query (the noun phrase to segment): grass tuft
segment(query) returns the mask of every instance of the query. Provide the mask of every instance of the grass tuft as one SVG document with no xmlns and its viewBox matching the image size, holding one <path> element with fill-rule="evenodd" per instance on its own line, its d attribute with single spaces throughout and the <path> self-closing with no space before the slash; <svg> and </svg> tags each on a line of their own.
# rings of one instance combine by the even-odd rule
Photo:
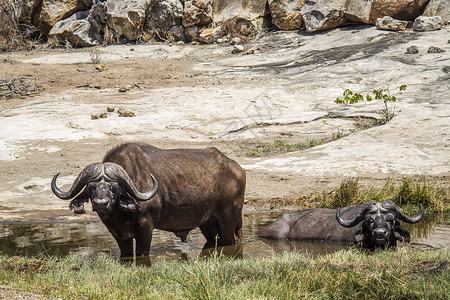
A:
<svg viewBox="0 0 450 300">
<path fill-rule="evenodd" d="M 433 184 L 423 176 L 418 177 L 403 177 L 400 182 L 396 182 L 390 177 L 387 178 L 383 187 L 379 188 L 372 187 L 368 188 L 361 185 L 358 178 L 352 178 L 344 179 L 338 188 L 331 192 L 323 192 L 318 193 L 313 197 L 312 202 L 316 207 L 337 208 L 365 202 L 371 200 L 375 200 L 380 201 L 389 199 L 393 201 L 407 212 L 417 211 L 417 207 L 419 203 L 423 204 L 428 211 L 436 213 L 442 213 L 450 210 L 450 187 L 437 185 Z"/>
<path fill-rule="evenodd" d="M 52 298 L 127 299 L 275 299 L 354 299 L 360 297 L 366 299 L 447 299 L 450 292 L 448 285 L 450 278 L 450 250 L 446 249 L 423 251 L 405 247 L 400 249 L 375 251 L 370 253 L 355 249 L 350 249 L 314 257 L 308 253 L 288 252 L 270 257 L 257 257 L 238 259 L 231 259 L 221 256 L 184 260 L 157 261 L 149 267 L 125 265 L 109 257 L 97 257 L 89 259 L 73 256 L 58 258 L 45 258 L 37 260 L 29 257 L 18 258 L 0 255 L 0 284 L 16 291 L 26 291 Z M 37 263 L 41 267 L 45 267 L 45 272 L 28 267 Z"/>
</svg>

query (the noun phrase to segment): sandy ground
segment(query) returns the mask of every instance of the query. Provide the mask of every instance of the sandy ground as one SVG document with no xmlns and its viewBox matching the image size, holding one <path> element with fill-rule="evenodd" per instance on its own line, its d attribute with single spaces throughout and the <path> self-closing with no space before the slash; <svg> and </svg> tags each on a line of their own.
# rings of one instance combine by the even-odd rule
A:
<svg viewBox="0 0 450 300">
<path fill-rule="evenodd" d="M 90 49 L 53 50 L 3 54 L 0 58 L 0 78 L 35 77 L 42 93 L 31 97 L 0 98 L 0 222 L 72 221 L 97 217 L 92 212 L 79 217 L 68 210 L 67 203 L 54 197 L 50 189 L 51 177 L 61 171 L 59 186 L 67 189 L 84 166 L 100 160 L 109 148 L 126 141 L 140 141 L 166 148 L 215 146 L 241 164 L 247 172 L 248 180 L 245 211 L 264 210 L 287 202 L 294 203 L 303 195 L 335 188 L 345 177 L 359 177 L 365 184 L 382 184 L 386 177 L 425 175 L 447 185 L 450 177 L 450 26 L 434 32 L 396 32 L 380 31 L 368 25 L 341 28 L 314 35 L 298 32 L 271 33 L 245 47 L 260 47 L 260 52 L 253 54 L 231 54 L 232 46 L 220 45 L 172 45 L 166 44 L 109 46 Z M 346 106 L 335 104 L 333 100 L 346 89 L 364 93 L 376 88 L 388 88 L 394 93 L 402 83 L 408 86 L 406 92 L 391 106 L 397 116 L 385 125 L 364 129 L 366 124 L 380 118 L 382 103 L 375 101 Z M 336 133 L 350 134 L 343 138 L 308 149 L 268 156 L 251 157 L 247 154 L 260 142 L 272 143 L 276 140 L 295 143 L 329 139 Z M 420 53 L 413 55 L 404 54 L 409 45 L 417 45 Z M 135 117 L 121 117 L 116 113 L 120 107 L 133 113 Z M 445 49 L 445 53 L 426 53 L 430 45 Z M 92 117 L 106 112 L 106 118 L 92 119 Z M 97 70 L 96 57 L 105 70 Z M 108 107 L 114 108 L 115 112 L 107 112 Z"/>
</svg>

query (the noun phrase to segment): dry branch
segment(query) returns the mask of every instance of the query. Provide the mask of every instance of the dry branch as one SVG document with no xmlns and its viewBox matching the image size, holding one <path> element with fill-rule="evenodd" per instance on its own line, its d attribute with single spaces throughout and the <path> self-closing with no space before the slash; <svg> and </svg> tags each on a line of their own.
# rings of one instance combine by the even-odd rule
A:
<svg viewBox="0 0 450 300">
<path fill-rule="evenodd" d="M 0 98 L 10 98 L 16 96 L 27 96 L 39 94 L 41 90 L 40 89 L 37 84 L 38 78 L 30 77 L 15 77 L 11 79 L 0 79 Z M 34 80 L 34 87 L 32 83 L 27 83 Z"/>
</svg>

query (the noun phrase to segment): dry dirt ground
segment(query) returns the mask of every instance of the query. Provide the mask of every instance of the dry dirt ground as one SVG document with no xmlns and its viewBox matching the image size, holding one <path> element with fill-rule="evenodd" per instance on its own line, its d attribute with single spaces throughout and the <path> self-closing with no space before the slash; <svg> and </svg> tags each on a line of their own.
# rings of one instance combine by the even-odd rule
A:
<svg viewBox="0 0 450 300">
<path fill-rule="evenodd" d="M 140 141 L 164 148 L 215 146 L 241 164 L 248 174 L 246 211 L 263 210 L 298 202 L 302 196 L 321 191 L 331 191 L 346 177 L 359 177 L 364 184 L 382 184 L 387 177 L 424 175 L 448 185 L 450 176 L 450 61 L 449 26 L 434 32 L 396 32 L 380 31 L 367 25 L 341 28 L 314 35 L 298 32 L 281 32 L 269 33 L 259 40 L 246 45 L 246 50 L 252 47 L 260 49 L 254 54 L 231 54 L 232 45 L 177 45 L 161 44 L 108 46 L 89 49 L 65 49 L 2 54 L 0 58 L 0 79 L 19 77 L 36 77 L 40 95 L 0 99 L 0 222 L 72 221 L 97 217 L 91 212 L 81 216 L 70 212 L 66 203 L 52 195 L 50 182 L 53 175 L 60 171 L 59 186 L 66 190 L 84 166 L 100 160 L 109 148 L 126 141 Z M 401 84 L 407 84 L 407 89 L 391 107 L 396 117 L 385 125 L 366 128 L 380 117 L 381 102 L 375 101 L 351 105 L 338 105 L 332 101 L 346 89 L 364 93 L 373 89 L 388 88 L 394 94 Z M 273 144 L 276 139 L 291 144 L 332 139 L 341 134 L 345 137 L 307 149 L 258 157 L 249 156 L 259 142 Z M 134 113 L 135 117 L 120 117 L 116 111 L 120 108 Z M 419 54 L 404 54 L 409 45 L 417 45 Z M 447 51 L 442 53 L 426 53 L 431 45 Z M 107 118 L 91 118 L 104 112 Z M 108 107 L 116 110 L 107 112 Z"/>
</svg>

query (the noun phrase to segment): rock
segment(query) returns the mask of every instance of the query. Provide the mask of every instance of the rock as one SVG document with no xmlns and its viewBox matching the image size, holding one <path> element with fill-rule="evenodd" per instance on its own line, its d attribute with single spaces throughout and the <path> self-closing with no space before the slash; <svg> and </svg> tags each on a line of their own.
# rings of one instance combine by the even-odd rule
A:
<svg viewBox="0 0 450 300">
<path fill-rule="evenodd" d="M 213 18 L 212 17 L 212 0 L 184 0 L 184 9 L 183 16 L 182 20 L 183 26 L 187 27 L 195 25 L 207 25 L 212 22 Z"/>
<path fill-rule="evenodd" d="M 8 44 L 12 38 L 16 38 L 13 36 L 16 34 L 17 22 L 17 16 L 14 12 L 14 9 L 11 3 L 7 2 L 9 1 L 0 0 L 0 40 L 1 44 L 0 46 L 0 50 L 2 49 L 4 44 Z M 5 45 L 5 49 L 7 46 Z"/>
<path fill-rule="evenodd" d="M 43 0 L 38 23 L 41 30 L 44 34 L 48 34 L 53 26 L 59 21 L 71 16 L 76 12 L 88 10 L 92 5 L 92 0 Z"/>
<path fill-rule="evenodd" d="M 402 21 L 391 18 L 393 17 L 386 16 L 385 17 L 377 19 L 376 24 L 377 29 L 384 30 L 400 31 L 404 31 L 406 29 L 408 22 L 406 21 Z"/>
<path fill-rule="evenodd" d="M 446 24 L 450 23 L 450 5 L 448 0 L 431 0 L 427 5 L 423 13 L 423 16 L 440 16 L 442 19 L 442 23 Z"/>
<path fill-rule="evenodd" d="M 353 22 L 359 22 L 366 23 L 366 24 L 370 23 L 370 16 L 372 8 L 372 1 L 360 0 L 347 0 L 345 3 L 343 11 L 344 11 L 345 17 L 347 19 Z"/>
<path fill-rule="evenodd" d="M 231 39 L 230 44 L 232 45 L 236 45 L 241 43 L 242 42 L 241 38 L 237 37 L 235 37 Z"/>
<path fill-rule="evenodd" d="M 147 6 L 147 0 L 130 0 L 126 1 L 120 0 L 108 0 L 106 3 L 106 20 L 107 26 L 111 33 L 112 37 L 107 37 L 108 40 L 114 40 L 118 39 L 123 41 L 124 38 L 129 41 L 135 41 L 142 30 L 145 22 L 145 13 Z"/>
<path fill-rule="evenodd" d="M 245 52 L 248 54 L 253 54 L 258 53 L 262 50 L 261 49 L 260 47 L 253 46 L 255 47 L 252 47 Z"/>
<path fill-rule="evenodd" d="M 419 51 L 417 46 L 413 45 L 411 46 L 409 46 L 406 51 L 405 54 L 417 54 Z"/>
<path fill-rule="evenodd" d="M 86 17 L 89 15 L 89 11 L 81 11 L 74 14 L 70 17 L 66 19 L 60 21 L 55 24 L 49 33 L 49 38 L 57 41 L 60 43 L 67 41 L 72 45 L 76 47 L 85 47 L 97 45 L 100 41 L 96 40 L 93 36 L 91 32 L 91 25 Z"/>
<path fill-rule="evenodd" d="M 103 112 L 104 113 L 95 114 L 91 114 L 91 119 L 93 120 L 103 118 L 107 118 L 107 113 Z"/>
<path fill-rule="evenodd" d="M 169 40 L 177 41 L 181 41 L 182 42 L 186 41 L 186 38 L 184 34 L 184 27 L 180 24 L 178 25 L 172 26 L 167 33 Z"/>
<path fill-rule="evenodd" d="M 302 24 L 302 17 L 300 12 L 302 8 L 305 4 L 305 0 L 268 0 L 268 3 L 272 19 L 272 23 L 278 28 L 282 30 L 290 30 L 299 29 Z"/>
<path fill-rule="evenodd" d="M 221 27 L 215 27 L 213 28 L 204 28 L 200 30 L 199 31 L 198 41 L 205 43 L 212 43 L 216 41 L 220 37 L 221 33 Z"/>
<path fill-rule="evenodd" d="M 430 46 L 427 52 L 428 53 L 442 53 L 446 52 L 445 50 L 435 46 Z"/>
<path fill-rule="evenodd" d="M 152 1 L 147 10 L 146 31 L 147 31 L 164 39 L 166 33 L 174 26 L 182 24 L 183 11 L 183 7 L 182 3 L 178 0 L 163 0 L 159 1 Z"/>
<path fill-rule="evenodd" d="M 115 110 L 115 108 L 113 107 L 107 107 L 107 112 L 114 112 Z"/>
<path fill-rule="evenodd" d="M 21 6 L 20 7 L 19 21 L 21 24 L 32 25 L 37 25 L 39 24 L 33 22 L 34 17 L 37 13 L 38 8 L 39 6 L 42 2 L 42 0 L 22 0 L 24 1 L 20 1 Z"/>
<path fill-rule="evenodd" d="M 375 23 L 378 18 L 382 18 L 386 16 L 390 16 L 396 19 L 404 20 L 408 20 L 413 19 L 420 15 L 425 7 L 429 0 L 372 0 L 372 7 L 370 17 L 370 22 Z"/>
<path fill-rule="evenodd" d="M 415 19 L 415 20 L 413 24 L 413 29 L 417 31 L 430 31 L 437 30 L 441 29 L 442 25 L 442 17 L 438 16 L 429 17 L 425 16 L 420 16 Z"/>
<path fill-rule="evenodd" d="M 94 38 L 102 43 L 103 43 L 107 25 L 106 16 L 106 12 L 107 8 L 106 7 L 102 2 L 98 2 L 92 6 L 89 13 L 88 20 L 91 25 L 91 32 Z M 108 37 L 112 39 L 112 36 Z M 111 42 L 113 41 L 108 41 Z"/>
<path fill-rule="evenodd" d="M 234 46 L 231 53 L 234 54 L 236 54 L 244 51 L 244 46 L 242 45 L 234 45 Z"/>
<path fill-rule="evenodd" d="M 131 111 L 129 111 L 123 108 L 119 108 L 117 112 L 120 117 L 135 117 L 135 113 Z"/>
<path fill-rule="evenodd" d="M 262 25 L 264 16 L 269 11 L 266 11 L 266 4 L 267 0 L 214 0 L 212 6 L 213 12 L 212 10 L 213 23 L 221 23 L 228 20 L 235 18 L 246 19 L 252 21 L 256 21 L 259 27 Z"/>
<path fill-rule="evenodd" d="M 199 30 L 197 26 L 196 25 L 192 25 L 194 26 L 184 27 L 184 35 L 187 42 L 190 42 L 197 41 L 199 37 Z"/>
<path fill-rule="evenodd" d="M 344 12 L 338 9 L 330 8 L 322 3 L 310 1 L 306 1 L 305 4 L 301 10 L 301 14 L 307 31 L 311 33 L 315 32 L 319 32 L 327 29 L 334 28 L 344 23 Z"/>
</svg>

